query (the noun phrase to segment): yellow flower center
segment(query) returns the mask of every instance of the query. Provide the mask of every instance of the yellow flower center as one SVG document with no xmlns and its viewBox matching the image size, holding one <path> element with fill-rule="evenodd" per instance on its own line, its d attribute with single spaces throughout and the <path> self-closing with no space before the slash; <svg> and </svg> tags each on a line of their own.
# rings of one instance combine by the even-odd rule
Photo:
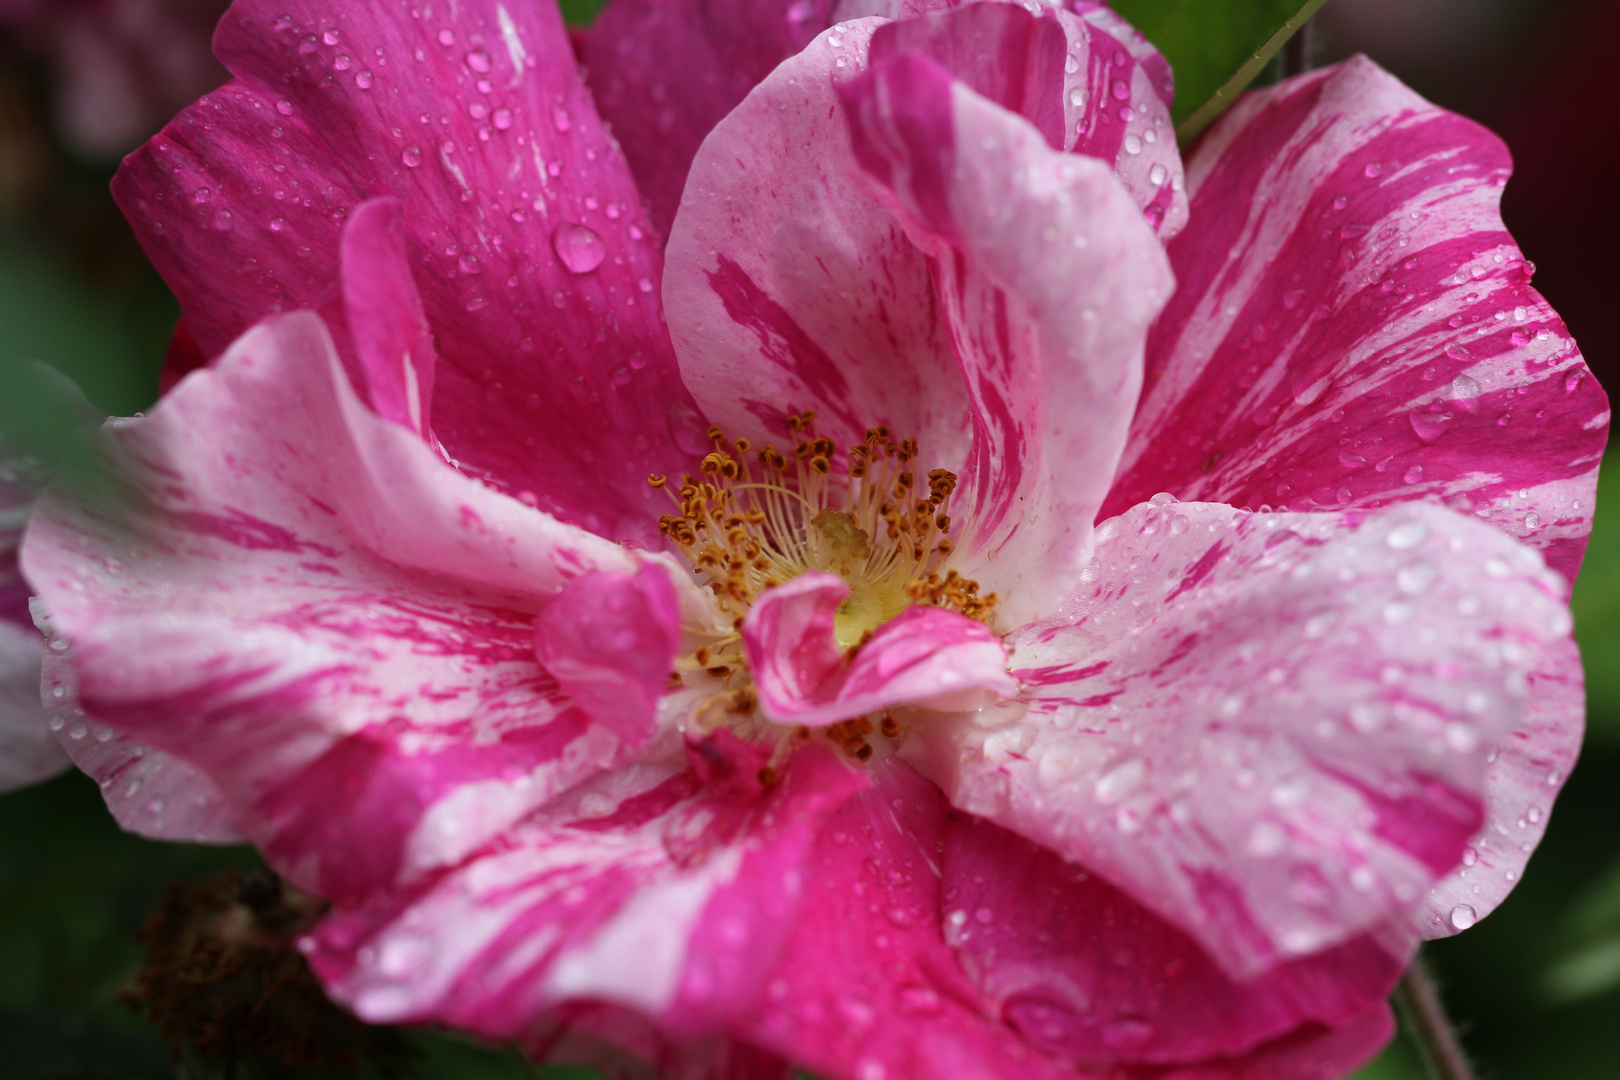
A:
<svg viewBox="0 0 1620 1080">
<path fill-rule="evenodd" d="M 718 426 L 708 430 L 715 449 L 703 458 L 698 475 L 687 475 L 674 491 L 664 475 L 649 476 L 651 486 L 669 491 L 678 511 L 661 517 L 660 530 L 685 555 L 699 581 L 713 592 L 720 609 L 733 617 L 730 633 L 701 647 L 679 665 L 677 674 L 699 670 L 725 685 L 698 716 L 699 727 L 709 729 L 753 715 L 756 700 L 741 646 L 740 626 L 750 606 L 765 591 L 813 569 L 838 575 L 851 589 L 835 615 L 835 639 L 846 650 L 858 649 L 877 629 L 913 604 L 945 607 L 988 624 L 998 597 L 946 566 L 954 550 L 949 502 L 958 482 L 955 474 L 936 468 L 919 479 L 915 439 L 895 440 L 886 425 L 868 430 L 864 442 L 844 450 L 845 468 L 835 464 L 839 448 L 816 432 L 814 411 L 787 417 L 796 441 L 790 456 L 769 445 L 755 450 L 747 439 L 729 440 Z M 871 755 L 863 736 L 843 742 L 857 757 Z M 887 734 L 893 721 L 879 725 Z"/>
</svg>

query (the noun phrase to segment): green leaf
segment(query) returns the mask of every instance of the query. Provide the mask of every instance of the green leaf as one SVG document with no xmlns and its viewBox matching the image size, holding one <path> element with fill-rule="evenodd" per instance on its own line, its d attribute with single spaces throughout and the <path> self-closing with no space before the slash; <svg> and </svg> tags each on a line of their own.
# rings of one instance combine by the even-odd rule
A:
<svg viewBox="0 0 1620 1080">
<path fill-rule="evenodd" d="M 1158 47 L 1173 67 L 1178 92 L 1172 115 L 1183 143 L 1196 136 L 1252 82 L 1298 28 L 1321 7 L 1325 0 L 1114 0 L 1111 6 Z"/>
</svg>

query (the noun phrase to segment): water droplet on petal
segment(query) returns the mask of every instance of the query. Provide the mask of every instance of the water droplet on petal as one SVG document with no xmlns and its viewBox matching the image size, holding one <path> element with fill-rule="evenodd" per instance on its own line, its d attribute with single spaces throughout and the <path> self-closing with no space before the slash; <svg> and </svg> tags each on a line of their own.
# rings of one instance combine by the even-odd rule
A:
<svg viewBox="0 0 1620 1080">
<path fill-rule="evenodd" d="M 553 106 L 552 115 L 553 125 L 558 132 L 566 132 L 570 130 L 571 124 L 570 114 L 562 105 Z"/>
<path fill-rule="evenodd" d="M 513 114 L 511 109 L 503 107 L 495 110 L 492 119 L 495 128 L 502 131 L 510 129 L 513 123 Z"/>
<path fill-rule="evenodd" d="M 1386 538 L 1387 546 L 1397 550 L 1408 550 L 1416 547 L 1426 539 L 1429 533 L 1428 526 L 1420 520 L 1409 520 L 1398 525 L 1390 531 Z"/>
<path fill-rule="evenodd" d="M 1465 904 L 1461 904 L 1454 907 L 1449 914 L 1449 920 L 1452 926 L 1458 930 L 1466 930 L 1476 924 L 1478 918 L 1476 910 L 1472 906 Z"/>
<path fill-rule="evenodd" d="M 423 155 L 419 146 L 412 145 L 405 148 L 401 155 L 403 164 L 408 167 L 413 168 L 419 167 L 423 159 Z"/>
<path fill-rule="evenodd" d="M 481 49 L 475 49 L 467 54 L 465 61 L 468 68 L 477 73 L 484 74 L 491 71 L 491 59 L 489 53 Z"/>
<path fill-rule="evenodd" d="M 276 109 L 281 115 L 288 116 L 292 115 L 294 109 L 292 104 L 289 100 L 281 99 L 276 104 Z"/>
<path fill-rule="evenodd" d="M 448 47 L 455 43 L 456 37 L 453 31 L 449 29 L 443 29 L 438 32 L 437 39 L 442 46 Z"/>
<path fill-rule="evenodd" d="M 368 90 L 374 85 L 374 78 L 372 72 L 368 70 L 363 70 L 355 76 L 355 83 L 358 88 L 362 90 Z"/>
<path fill-rule="evenodd" d="M 1365 166 L 1363 171 L 1365 176 L 1369 179 L 1375 179 L 1382 175 L 1383 167 L 1381 163 L 1377 162 L 1372 162 Z"/>
<path fill-rule="evenodd" d="M 567 269 L 576 274 L 590 273 L 599 267 L 606 258 L 605 244 L 601 236 L 589 227 L 579 223 L 565 222 L 557 227 L 552 236 L 552 242 L 554 250 Z"/>
</svg>

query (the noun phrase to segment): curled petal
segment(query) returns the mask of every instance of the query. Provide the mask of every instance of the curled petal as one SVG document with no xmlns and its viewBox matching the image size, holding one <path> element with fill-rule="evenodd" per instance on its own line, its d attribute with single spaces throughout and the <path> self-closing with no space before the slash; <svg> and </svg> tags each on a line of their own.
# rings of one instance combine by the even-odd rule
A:
<svg viewBox="0 0 1620 1080">
<path fill-rule="evenodd" d="M 834 575 L 811 571 L 786 584 L 766 591 L 750 612 L 744 627 L 744 643 L 766 715 L 784 724 L 821 726 L 905 705 L 947 711 L 975 709 L 1017 693 L 1017 682 L 1007 672 L 1007 656 L 998 638 L 982 624 L 949 610 L 912 606 L 882 626 L 848 659 L 833 635 L 838 604 L 849 594 L 849 587 Z"/>
<path fill-rule="evenodd" d="M 592 719 L 609 727 L 629 745 L 640 745 L 655 731 L 658 701 L 668 683 L 671 666 L 681 644 L 680 613 L 676 594 L 663 567 L 647 565 L 632 575 L 602 572 L 585 575 L 565 585 L 536 620 L 536 648 L 539 658 L 561 687 Z"/>
<path fill-rule="evenodd" d="M 371 405 L 379 414 L 429 438 L 432 392 L 436 366 L 436 353 L 408 261 L 402 204 L 395 198 L 373 199 L 356 208 L 344 230 L 341 245 L 343 304 L 347 327 L 365 377 Z"/>
<path fill-rule="evenodd" d="M 260 324 L 212 367 L 188 377 L 146 418 L 116 423 L 109 432 L 137 498 L 91 507 L 48 494 L 34 515 L 23 549 L 23 570 L 73 650 L 80 700 L 89 718 L 200 768 L 229 800 L 231 819 L 291 878 L 326 897 L 363 894 L 459 859 L 554 794 L 580 782 L 624 752 L 621 741 L 575 706 L 533 657 L 533 621 L 561 586 L 592 571 L 632 572 L 638 563 L 627 551 L 499 494 L 451 469 L 414 431 L 382 418 L 357 400 L 318 317 L 303 312 Z"/>
</svg>

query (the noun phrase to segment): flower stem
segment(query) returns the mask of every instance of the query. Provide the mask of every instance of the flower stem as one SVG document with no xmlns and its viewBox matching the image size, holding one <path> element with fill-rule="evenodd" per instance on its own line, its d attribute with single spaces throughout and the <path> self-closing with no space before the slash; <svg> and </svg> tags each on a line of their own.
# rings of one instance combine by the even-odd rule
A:
<svg viewBox="0 0 1620 1080">
<path fill-rule="evenodd" d="M 1474 1074 L 1447 1015 L 1436 984 L 1420 951 L 1415 957 L 1392 998 L 1407 1030 L 1418 1047 L 1428 1074 L 1434 1080 L 1474 1080 Z"/>
</svg>

